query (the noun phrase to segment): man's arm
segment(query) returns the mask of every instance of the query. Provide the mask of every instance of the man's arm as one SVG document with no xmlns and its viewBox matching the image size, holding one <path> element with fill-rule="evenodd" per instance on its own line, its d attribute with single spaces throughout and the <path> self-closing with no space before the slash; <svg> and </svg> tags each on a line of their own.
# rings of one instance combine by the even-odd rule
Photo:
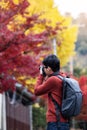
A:
<svg viewBox="0 0 87 130">
<path fill-rule="evenodd" d="M 49 78 L 45 81 L 44 82 L 42 76 L 39 76 L 36 84 L 35 87 L 34 91 L 35 95 L 39 96 L 45 94 L 46 94 L 51 91 L 52 91 L 53 87 L 55 82 L 52 80 L 55 80 L 51 77 Z"/>
</svg>

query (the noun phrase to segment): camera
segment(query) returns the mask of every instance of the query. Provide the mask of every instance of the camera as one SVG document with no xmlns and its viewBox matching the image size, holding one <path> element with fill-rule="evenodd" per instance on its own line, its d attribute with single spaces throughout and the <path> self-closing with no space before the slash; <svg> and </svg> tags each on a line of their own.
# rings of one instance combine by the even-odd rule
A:
<svg viewBox="0 0 87 130">
<path fill-rule="evenodd" d="M 39 69 L 40 70 L 40 74 L 42 74 L 45 78 L 46 74 L 44 70 L 44 66 L 41 65 Z"/>
</svg>

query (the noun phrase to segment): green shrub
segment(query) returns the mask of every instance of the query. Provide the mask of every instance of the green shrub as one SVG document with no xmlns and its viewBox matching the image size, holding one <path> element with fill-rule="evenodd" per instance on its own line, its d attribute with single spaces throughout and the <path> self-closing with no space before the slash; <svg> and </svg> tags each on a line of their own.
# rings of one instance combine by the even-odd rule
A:
<svg viewBox="0 0 87 130">
<path fill-rule="evenodd" d="M 42 128 L 45 129 L 46 125 L 46 109 L 43 107 L 37 107 L 33 106 L 33 128 L 34 130 L 38 130 L 38 128 Z"/>
</svg>

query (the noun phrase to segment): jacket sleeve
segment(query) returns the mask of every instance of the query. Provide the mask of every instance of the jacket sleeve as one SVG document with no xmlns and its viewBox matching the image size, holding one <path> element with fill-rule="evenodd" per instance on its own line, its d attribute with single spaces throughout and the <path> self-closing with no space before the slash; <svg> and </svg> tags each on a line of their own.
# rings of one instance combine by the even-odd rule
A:
<svg viewBox="0 0 87 130">
<path fill-rule="evenodd" d="M 42 80 L 44 79 L 40 76 L 39 75 L 37 82 L 35 86 L 34 92 L 36 96 L 40 96 L 41 95 L 46 94 L 51 91 L 52 91 L 54 84 L 53 79 L 51 78 L 49 78 L 45 81 Z"/>
</svg>

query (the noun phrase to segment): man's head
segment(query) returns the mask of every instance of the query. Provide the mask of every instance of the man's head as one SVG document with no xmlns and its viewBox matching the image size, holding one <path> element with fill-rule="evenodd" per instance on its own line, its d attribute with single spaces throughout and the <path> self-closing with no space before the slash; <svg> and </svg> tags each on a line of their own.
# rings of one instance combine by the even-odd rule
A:
<svg viewBox="0 0 87 130">
<path fill-rule="evenodd" d="M 45 68 L 49 70 L 51 69 L 53 72 L 59 71 L 60 69 L 60 61 L 57 57 L 57 56 L 53 54 L 48 56 L 42 61 L 44 62 L 42 62 Z M 46 71 L 45 70 L 45 72 L 46 72 Z"/>
</svg>

